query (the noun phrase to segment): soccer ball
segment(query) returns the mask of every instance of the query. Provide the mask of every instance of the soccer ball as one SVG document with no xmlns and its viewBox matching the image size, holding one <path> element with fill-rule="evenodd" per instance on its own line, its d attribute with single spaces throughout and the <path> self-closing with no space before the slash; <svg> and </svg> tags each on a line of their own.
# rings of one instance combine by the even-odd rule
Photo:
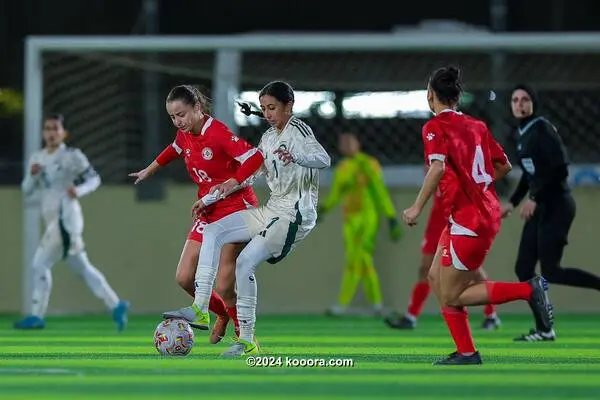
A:
<svg viewBox="0 0 600 400">
<path fill-rule="evenodd" d="M 194 344 L 194 334 L 192 329 L 188 323 L 182 319 L 167 319 L 159 323 L 154 333 L 154 346 L 161 355 L 170 356 L 185 356 L 190 353 Z"/>
</svg>

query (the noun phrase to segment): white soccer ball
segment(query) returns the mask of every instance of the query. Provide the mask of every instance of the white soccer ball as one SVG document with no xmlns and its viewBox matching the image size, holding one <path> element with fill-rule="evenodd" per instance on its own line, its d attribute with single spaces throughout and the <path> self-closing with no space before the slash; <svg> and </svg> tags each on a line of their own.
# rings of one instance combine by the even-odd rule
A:
<svg viewBox="0 0 600 400">
<path fill-rule="evenodd" d="M 154 333 L 154 343 L 155 347 L 160 354 L 166 356 L 186 356 L 191 352 L 195 340 L 193 331 L 189 324 L 184 319 L 167 319 L 159 323 Z"/>
</svg>

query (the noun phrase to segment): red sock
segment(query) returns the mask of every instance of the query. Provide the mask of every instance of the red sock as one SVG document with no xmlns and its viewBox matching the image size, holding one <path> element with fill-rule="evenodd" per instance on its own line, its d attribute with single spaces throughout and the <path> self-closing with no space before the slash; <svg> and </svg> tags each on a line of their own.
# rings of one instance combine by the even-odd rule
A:
<svg viewBox="0 0 600 400">
<path fill-rule="evenodd" d="M 227 307 L 227 313 L 234 324 L 236 337 L 237 336 L 239 336 L 239 322 L 237 316 L 237 310 L 235 306 L 231 307 Z"/>
<path fill-rule="evenodd" d="M 211 293 L 211 295 L 209 303 L 209 310 L 215 314 L 219 316 L 226 316 L 227 314 L 227 308 L 225 303 L 221 296 L 213 290 Z"/>
<path fill-rule="evenodd" d="M 486 281 L 487 291 L 488 291 L 489 303 L 494 304 L 501 304 L 517 300 L 525 300 L 527 301 L 531 298 L 532 292 L 531 286 L 526 282 L 498 282 Z"/>
<path fill-rule="evenodd" d="M 427 281 L 422 281 L 416 283 L 413 288 L 411 296 L 411 300 L 407 311 L 411 316 L 418 317 L 422 310 L 424 304 L 430 292 L 430 287 Z"/>
<path fill-rule="evenodd" d="M 495 315 L 496 309 L 495 305 L 491 304 L 487 304 L 484 308 L 484 316 L 487 317 L 491 317 Z"/>
<path fill-rule="evenodd" d="M 451 335 L 456 345 L 458 352 L 462 354 L 469 353 L 473 353 L 476 351 L 468 319 L 468 314 L 465 307 L 458 308 L 450 307 L 444 307 L 442 310 L 442 314 L 445 320 Z"/>
</svg>

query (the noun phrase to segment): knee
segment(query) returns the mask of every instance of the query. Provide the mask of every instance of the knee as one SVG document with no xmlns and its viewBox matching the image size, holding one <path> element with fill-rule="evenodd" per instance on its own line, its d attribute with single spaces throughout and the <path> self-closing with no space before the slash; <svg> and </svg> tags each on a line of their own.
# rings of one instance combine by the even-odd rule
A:
<svg viewBox="0 0 600 400">
<path fill-rule="evenodd" d="M 427 281 L 431 287 L 436 287 L 438 283 L 438 277 L 433 274 L 433 272 L 431 268 L 426 272 L 425 273 L 425 277 Z"/>
<path fill-rule="evenodd" d="M 461 305 L 459 301 L 460 294 L 458 294 L 454 291 L 452 290 L 448 290 L 444 288 L 441 288 L 440 298 L 440 302 L 443 307 L 460 307 Z"/>
</svg>

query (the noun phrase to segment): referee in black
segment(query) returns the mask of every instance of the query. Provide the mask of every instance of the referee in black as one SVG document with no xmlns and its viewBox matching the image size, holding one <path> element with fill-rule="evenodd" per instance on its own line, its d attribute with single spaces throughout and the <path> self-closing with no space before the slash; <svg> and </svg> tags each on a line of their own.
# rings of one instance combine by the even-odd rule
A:
<svg viewBox="0 0 600 400">
<path fill-rule="evenodd" d="M 518 85 L 512 90 L 511 105 L 513 116 L 518 119 L 517 144 L 517 153 L 523 174 L 508 204 L 502 207 L 503 218 L 507 216 L 528 196 L 521 206 L 520 215 L 525 221 L 519 246 L 515 270 L 517 276 L 520 281 L 526 281 L 534 277 L 537 262 L 540 262 L 542 276 L 550 283 L 600 290 L 600 277 L 577 268 L 567 268 L 560 265 L 570 228 L 576 213 L 576 205 L 567 182 L 569 161 L 565 146 L 555 127 L 545 118 L 537 114 L 538 103 L 534 91 L 527 85 Z M 556 337 L 554 330 L 548 330 L 536 317 L 536 328 L 525 334 L 516 338 L 515 341 L 553 341 Z"/>
</svg>

